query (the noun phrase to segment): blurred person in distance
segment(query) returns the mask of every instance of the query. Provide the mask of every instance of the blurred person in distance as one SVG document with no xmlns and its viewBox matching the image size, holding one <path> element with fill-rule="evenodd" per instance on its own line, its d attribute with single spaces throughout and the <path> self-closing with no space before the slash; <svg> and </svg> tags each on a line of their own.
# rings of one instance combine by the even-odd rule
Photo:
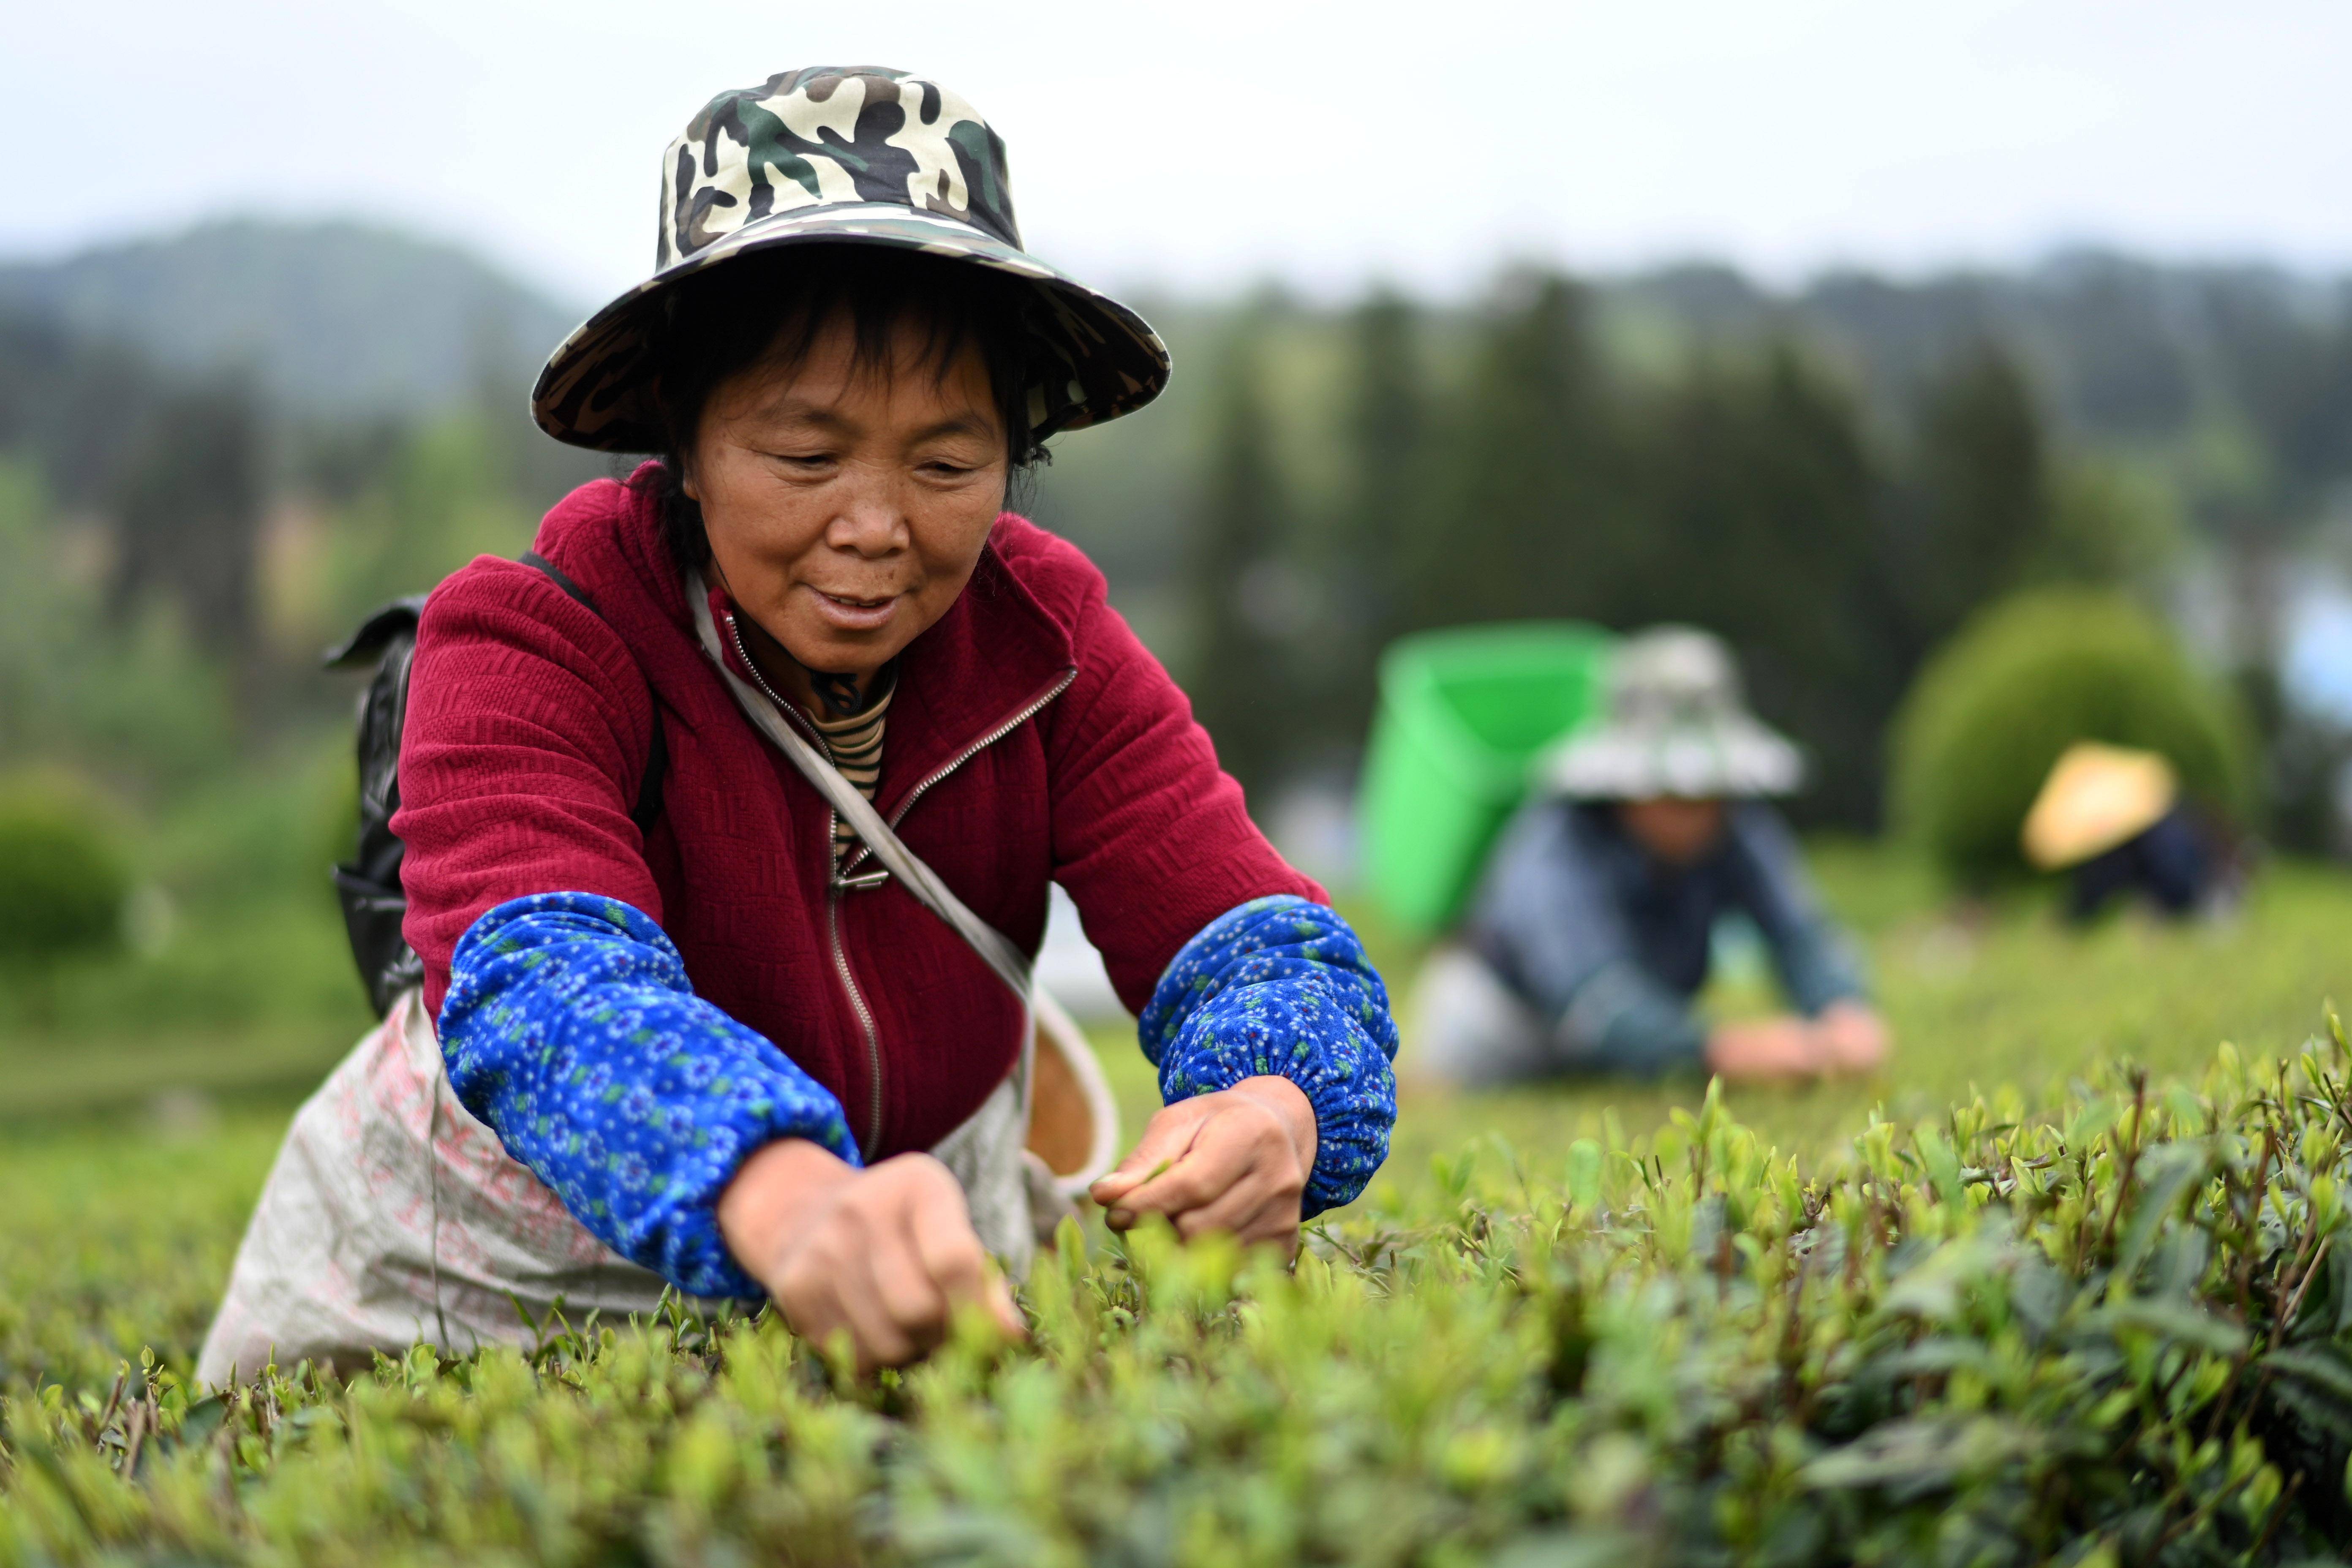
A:
<svg viewBox="0 0 2352 1568">
<path fill-rule="evenodd" d="M 1720 639 L 1693 628 L 1664 626 L 1628 638 L 1611 663 L 1605 716 L 1538 761 L 1536 794 L 1496 844 L 1459 942 L 1432 960 L 1420 984 L 1414 1048 L 1418 1071 L 1468 1087 L 1604 1071 L 1652 1076 L 1692 1067 L 1738 1080 L 1870 1071 L 1887 1053 L 1887 1029 L 1868 1002 L 1853 947 L 1818 904 L 1790 832 L 1765 798 L 1791 792 L 1802 773 L 1798 749 L 1746 711 L 1735 662 Z M 1707 1027 L 1691 1005 L 1708 975 L 1717 920 L 1744 913 L 1759 931 L 1795 1013 Z"/>
<path fill-rule="evenodd" d="M 2156 752 L 2085 741 L 2074 743 L 2055 761 L 2020 831 L 2026 860 L 2040 871 L 2070 873 L 2066 916 L 2074 924 L 2087 924 L 2117 898 L 2142 903 L 2175 919 L 2224 911 L 2236 890 L 2235 858 L 2223 837 L 2198 816 L 2183 796 L 2172 763 Z"/>
</svg>

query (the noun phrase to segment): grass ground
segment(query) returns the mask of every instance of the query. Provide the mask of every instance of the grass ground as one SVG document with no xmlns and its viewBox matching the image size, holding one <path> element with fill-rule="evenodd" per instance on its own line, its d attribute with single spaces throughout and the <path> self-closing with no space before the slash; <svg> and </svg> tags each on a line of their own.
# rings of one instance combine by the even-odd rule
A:
<svg viewBox="0 0 2352 1568">
<path fill-rule="evenodd" d="M 1736 1089 L 1727 1099 L 1733 1114 L 1783 1150 L 1815 1156 L 1863 1124 L 1874 1105 L 1900 1121 L 1936 1114 L 1976 1088 L 2016 1087 L 2031 1103 L 2050 1103 L 2093 1064 L 2123 1056 L 2163 1073 L 2195 1071 L 2228 1039 L 2251 1057 L 2287 1054 L 2319 1026 L 2329 997 L 2352 998 L 2352 876 L 2288 864 L 2270 868 L 2237 917 L 2221 926 L 2178 928 L 2123 918 L 2083 935 L 2064 931 L 2031 900 L 1969 913 L 1944 907 L 1908 863 L 1865 846 L 1822 846 L 1814 858 L 1827 896 L 1866 944 L 1898 1047 L 1885 1073 L 1874 1079 L 1809 1088 Z M 301 1093 L 349 1047 L 356 1009 L 283 1017 L 251 1030 L 128 1031 L 116 1023 L 67 1035 L 0 1033 L 0 1395 L 39 1380 L 100 1384 L 144 1346 L 179 1365 L 190 1358 L 287 1117 Z M 1698 1102 L 1701 1082 L 1600 1083 L 1462 1096 L 1413 1087 L 1410 1040 L 1401 1063 L 1407 1079 L 1393 1154 L 1365 1204 L 1401 1212 L 1432 1179 L 1433 1159 L 1498 1135 L 1539 1170 L 1554 1169 L 1571 1140 L 1601 1131 L 1607 1117 L 1633 1135 Z M 1150 1071 L 1126 1034 L 1097 1037 L 1132 1135 L 1157 1104 Z M 1408 994 L 1416 950 L 1366 918 L 1367 938 L 1401 994 Z M 1768 1003 L 1760 984 L 1717 986 L 1709 1005 L 1735 1011 Z"/>
</svg>

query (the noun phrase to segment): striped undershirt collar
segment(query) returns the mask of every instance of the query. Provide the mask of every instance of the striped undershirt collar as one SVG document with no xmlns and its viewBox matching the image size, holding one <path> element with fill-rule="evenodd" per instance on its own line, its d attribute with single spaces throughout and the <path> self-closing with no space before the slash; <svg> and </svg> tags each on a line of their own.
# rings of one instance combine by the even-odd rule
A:
<svg viewBox="0 0 2352 1568">
<path fill-rule="evenodd" d="M 806 716 L 822 736 L 834 765 L 870 804 L 877 793 L 887 713 L 896 688 L 896 666 L 887 669 L 869 705 L 854 714 L 826 718 L 811 711 Z M 846 821 L 835 816 L 834 847 L 836 863 L 845 858 L 858 840 Z"/>
</svg>

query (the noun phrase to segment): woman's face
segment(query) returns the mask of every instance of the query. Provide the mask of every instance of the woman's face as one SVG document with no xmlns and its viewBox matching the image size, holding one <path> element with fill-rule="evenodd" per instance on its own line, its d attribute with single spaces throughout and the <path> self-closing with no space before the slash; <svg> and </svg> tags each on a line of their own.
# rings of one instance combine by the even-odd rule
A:
<svg viewBox="0 0 2352 1568">
<path fill-rule="evenodd" d="M 684 489 L 700 505 L 717 576 L 740 608 L 804 669 L 866 679 L 947 612 L 969 580 L 1004 500 L 1008 446 L 982 354 L 969 343 L 944 370 L 925 358 L 922 328 L 905 321 L 893 330 L 887 366 L 856 366 L 850 321 L 836 316 L 821 329 L 797 369 L 760 363 L 713 391 L 688 459 Z"/>
<path fill-rule="evenodd" d="M 1721 800 L 1707 798 L 1657 797 L 1619 803 L 1618 817 L 1627 834 L 1654 857 L 1672 867 L 1686 867 L 1705 858 L 1719 843 L 1726 826 L 1726 811 Z"/>
</svg>

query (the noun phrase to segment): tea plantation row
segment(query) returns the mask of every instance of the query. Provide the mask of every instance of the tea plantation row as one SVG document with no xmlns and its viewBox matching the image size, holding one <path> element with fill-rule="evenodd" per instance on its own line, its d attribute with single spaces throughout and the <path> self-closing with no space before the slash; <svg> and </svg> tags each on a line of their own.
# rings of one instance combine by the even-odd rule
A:
<svg viewBox="0 0 2352 1568">
<path fill-rule="evenodd" d="M 2352 1057 L 2338 1040 L 2252 1068 L 2226 1047 L 2199 1088 L 2116 1078 L 2038 1122 L 2011 1096 L 1910 1127 L 1877 1122 L 1810 1175 L 1765 1148 L 1715 1100 L 1623 1148 L 1580 1140 L 1557 1159 L 1452 1161 L 1414 1214 L 1369 1215 L 1320 1236 L 1296 1269 L 1148 1236 L 1130 1249 L 1090 1253 L 1074 1226 L 1028 1281 L 1029 1342 L 1000 1345 L 977 1324 L 927 1366 L 864 1384 L 846 1380 L 769 1321 L 551 1325 L 539 1352 L 444 1363 L 422 1349 L 351 1384 L 272 1375 L 248 1393 L 193 1402 L 174 1373 L 148 1363 L 116 1381 L 14 1394 L 0 1477 L 0 1563 L 427 1561 L 1122 1563 L 2284 1562 L 2322 1555 L 2352 1529 L 2345 1491 L 2352 1427 Z"/>
<path fill-rule="evenodd" d="M 1409 1092 L 1395 1156 L 1366 1201 L 1334 1219 L 1295 1276 L 1209 1250 L 1063 1251 L 1031 1279 L 1028 1346 L 971 1342 L 909 1375 L 860 1386 L 836 1378 L 770 1323 L 551 1326 L 539 1356 L 389 1364 L 346 1389 L 277 1380 L 251 1398 L 192 1404 L 180 1384 L 285 1119 L 285 1103 L 154 1120 L 135 1110 L 147 1088 L 232 1081 L 240 1063 L 198 1035 L 150 1031 L 133 1061 L 105 1041 L 14 1037 L 0 1057 L 0 1563 L 260 1562 L 1508 1563 L 2295 1561 L 2344 1541 L 2347 1397 L 2343 1058 L 2332 1042 L 2279 1076 L 2326 994 L 2345 995 L 2352 883 L 2276 867 L 2236 925 L 2170 931 L 2126 921 L 2078 938 L 2023 907 L 1952 917 L 1897 862 L 1858 849 L 1817 856 L 1832 900 L 1869 938 L 1900 1050 L 1883 1080 L 1736 1097 L 1753 1137 L 1690 1085 L 1611 1085 L 1463 1099 Z M 1138 1125 L 1151 1089 L 1131 1042 L 1104 1042 L 1114 1082 Z M 2069 1091 L 2092 1060 L 2126 1055 L 2155 1073 Z"/>
</svg>

